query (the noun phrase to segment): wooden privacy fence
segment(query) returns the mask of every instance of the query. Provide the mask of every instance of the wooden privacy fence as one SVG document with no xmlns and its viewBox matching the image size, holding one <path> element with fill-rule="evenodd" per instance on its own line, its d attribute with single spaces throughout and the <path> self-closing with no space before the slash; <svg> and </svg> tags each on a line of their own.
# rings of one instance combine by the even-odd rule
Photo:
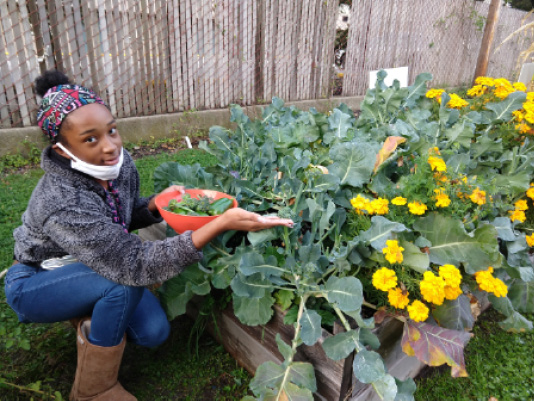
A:
<svg viewBox="0 0 534 401">
<path fill-rule="evenodd" d="M 489 4 L 478 1 L 466 0 L 359 0 L 353 2 L 350 19 L 350 27 L 348 35 L 346 67 L 344 72 L 343 95 L 363 95 L 369 84 L 368 72 L 376 69 L 409 66 L 409 84 L 421 73 L 430 72 L 433 76 L 432 85 L 445 87 L 471 85 L 483 34 L 485 19 L 488 14 Z M 514 41 L 508 41 L 496 54 L 492 51 L 487 76 L 502 77 L 512 80 L 517 79 L 520 71 L 517 61 L 520 53 L 529 47 L 534 38 L 529 34 L 516 37 Z M 492 47 L 494 50 L 506 37 L 526 23 L 534 20 L 532 16 L 524 21 L 527 13 L 519 10 L 502 7 Z"/>
<path fill-rule="evenodd" d="M 0 92 L 0 124 L 4 127 L 30 125 L 35 119 L 36 99 L 32 92 L 32 82 L 41 71 L 56 67 L 103 96 L 116 116 L 123 117 L 156 114 L 195 109 L 223 108 L 232 103 L 251 105 L 276 95 L 288 100 L 327 97 L 330 83 L 337 2 L 320 0 L 285 1 L 209 0 L 71 0 L 0 0 L 0 10 L 2 22 L 1 54 L 8 56 L 1 61 Z"/>
<path fill-rule="evenodd" d="M 116 117 L 142 116 L 189 110 L 224 108 L 233 103 L 248 105 L 269 102 L 274 95 L 286 100 L 326 98 L 332 96 L 334 53 L 339 0 L 0 0 L 0 128 L 19 127 L 35 124 L 37 100 L 31 83 L 45 69 L 57 68 L 64 71 L 76 82 L 92 88 L 106 100 Z M 471 0 L 352 0 L 342 95 L 364 95 L 368 85 L 369 70 L 409 66 L 410 83 L 419 72 L 432 72 L 435 85 L 455 86 L 469 82 L 472 77 L 480 44 L 487 5 Z M 489 74 L 513 79 L 519 72 L 514 60 L 526 46 L 511 40 L 490 61 Z M 495 43 L 520 26 L 525 12 L 504 8 L 501 13 Z"/>
</svg>

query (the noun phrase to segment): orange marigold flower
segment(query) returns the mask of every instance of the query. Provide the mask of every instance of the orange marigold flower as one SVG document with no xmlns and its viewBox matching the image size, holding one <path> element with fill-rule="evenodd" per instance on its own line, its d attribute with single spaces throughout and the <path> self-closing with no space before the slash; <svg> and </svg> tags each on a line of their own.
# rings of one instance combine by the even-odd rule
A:
<svg viewBox="0 0 534 401">
<path fill-rule="evenodd" d="M 475 203 L 479 205 L 484 205 L 486 202 L 486 192 L 481 190 L 477 187 L 471 194 L 469 197 L 473 203 Z"/>
<path fill-rule="evenodd" d="M 415 300 L 412 304 L 407 307 L 409 315 L 412 320 L 416 322 L 420 322 L 424 321 L 428 318 L 429 310 L 427 306 L 419 300 Z"/>
<path fill-rule="evenodd" d="M 514 128 L 521 134 L 524 134 L 529 132 L 531 128 L 528 124 L 522 123 L 520 124 L 516 124 Z"/>
<path fill-rule="evenodd" d="M 527 234 L 526 239 L 527 244 L 529 247 L 533 247 L 534 245 L 534 233 L 529 236 Z"/>
<path fill-rule="evenodd" d="M 429 154 L 441 155 L 440 151 L 438 147 L 432 147 L 428 149 Z"/>
<path fill-rule="evenodd" d="M 531 183 L 531 187 L 526 191 L 526 196 L 533 200 L 534 200 L 534 184 Z"/>
</svg>

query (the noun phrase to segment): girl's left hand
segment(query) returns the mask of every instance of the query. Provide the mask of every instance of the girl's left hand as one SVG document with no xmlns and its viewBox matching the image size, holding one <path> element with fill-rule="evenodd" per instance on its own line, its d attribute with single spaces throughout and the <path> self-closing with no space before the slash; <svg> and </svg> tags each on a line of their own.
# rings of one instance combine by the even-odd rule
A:
<svg viewBox="0 0 534 401">
<path fill-rule="evenodd" d="M 185 194 L 185 186 L 176 185 L 172 185 L 160 192 L 158 195 L 160 194 L 172 192 L 177 192 L 181 194 Z M 148 209 L 153 213 L 157 213 L 157 208 L 155 202 L 156 194 L 150 201 L 148 205 Z"/>
</svg>

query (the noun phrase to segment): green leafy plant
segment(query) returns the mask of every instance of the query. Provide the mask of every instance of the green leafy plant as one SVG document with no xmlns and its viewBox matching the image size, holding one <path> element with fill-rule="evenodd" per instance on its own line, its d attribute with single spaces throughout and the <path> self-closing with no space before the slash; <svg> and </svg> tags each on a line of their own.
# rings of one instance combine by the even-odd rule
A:
<svg viewBox="0 0 534 401">
<path fill-rule="evenodd" d="M 200 147 L 217 158 L 217 167 L 184 166 L 173 162 L 160 165 L 153 176 L 157 191 L 171 184 L 218 190 L 235 195 L 241 207 L 260 213 L 273 213 L 294 219 L 295 228 L 279 227 L 254 233 L 225 233 L 204 249 L 204 259 L 161 287 L 160 294 L 170 318 L 185 313 L 185 305 L 195 294 L 206 295 L 214 288 L 231 290 L 235 316 L 246 325 L 260 325 L 270 321 L 276 303 L 287 309 L 286 322 L 293 325 L 295 335 L 289 344 L 278 337 L 277 346 L 285 361 L 280 366 L 269 361 L 258 368 L 250 387 L 257 400 L 312 399 L 317 387 L 313 366 L 293 359 L 300 344 L 313 345 L 321 338 L 321 330 L 336 318 L 346 330 L 322 342 L 325 354 L 336 361 L 356 352 L 352 369 L 358 381 L 371 384 L 383 400 L 412 399 L 416 387 L 412 379 L 400 381 L 389 374 L 377 350 L 379 342 L 372 330 L 387 314 L 404 322 L 403 349 L 431 366 L 449 364 L 453 376 L 467 376 L 462 354 L 475 320 L 471 306 L 488 297 L 496 308 L 507 317 L 501 326 L 509 330 L 530 330 L 533 324 L 521 314 L 533 310 L 529 295 L 533 270 L 525 220 L 515 219 L 514 211 L 528 211 L 529 180 L 534 168 L 534 153 L 530 140 L 501 142 L 497 132 L 524 104 L 526 93 L 515 92 L 495 103 L 485 103 L 483 110 L 468 109 L 452 95 L 440 92 L 439 103 L 426 91 L 431 74 L 420 74 L 411 87 L 401 89 L 398 82 L 387 88 L 381 71 L 375 89 L 369 90 L 362 104 L 359 119 L 343 104 L 327 114 L 311 109 L 308 113 L 286 105 L 275 97 L 258 121 L 251 121 L 238 105 L 231 107 L 231 120 L 237 127 L 234 131 L 219 127 L 210 128 L 210 145 L 202 143 Z"/>
</svg>

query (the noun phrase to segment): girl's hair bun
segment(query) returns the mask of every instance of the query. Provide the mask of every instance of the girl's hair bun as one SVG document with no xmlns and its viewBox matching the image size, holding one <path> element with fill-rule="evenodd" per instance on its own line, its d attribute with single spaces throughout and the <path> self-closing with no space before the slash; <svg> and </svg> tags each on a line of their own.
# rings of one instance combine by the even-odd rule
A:
<svg viewBox="0 0 534 401">
<path fill-rule="evenodd" d="M 35 90 L 37 94 L 41 97 L 43 97 L 49 89 L 58 85 L 67 84 L 71 83 L 68 77 L 63 73 L 59 71 L 55 70 L 50 70 L 44 72 L 41 76 L 37 77 L 35 81 Z"/>
</svg>

